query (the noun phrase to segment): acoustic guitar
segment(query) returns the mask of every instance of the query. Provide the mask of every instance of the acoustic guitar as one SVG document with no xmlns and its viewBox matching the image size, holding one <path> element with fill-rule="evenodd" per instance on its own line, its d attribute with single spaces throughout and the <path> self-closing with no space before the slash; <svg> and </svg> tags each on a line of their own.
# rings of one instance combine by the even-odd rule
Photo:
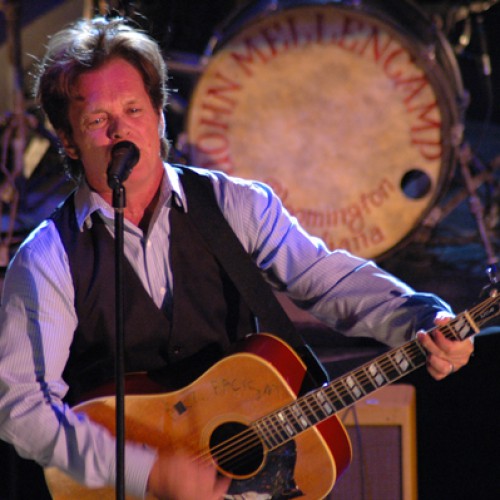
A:
<svg viewBox="0 0 500 500">
<path fill-rule="evenodd" d="M 183 447 L 201 460 L 214 462 L 221 474 L 232 477 L 230 495 L 251 491 L 269 495 L 258 498 L 296 498 L 316 500 L 327 496 L 340 476 L 349 466 L 351 459 L 351 445 L 346 431 L 336 414 L 378 389 L 403 377 L 426 363 L 426 352 L 416 339 L 388 351 L 350 372 L 302 396 L 297 396 L 306 372 L 305 364 L 285 342 L 268 333 L 249 336 L 239 351 L 219 361 L 188 386 L 173 392 L 149 395 L 127 395 L 125 399 L 126 433 L 127 439 L 173 452 Z M 474 336 L 482 325 L 499 315 L 499 296 L 493 295 L 471 309 L 460 314 L 440 330 L 449 338 L 461 340 Z M 47 468 L 45 474 L 48 486 L 55 500 L 114 499 L 114 488 L 86 489 L 55 468 Z M 115 432 L 115 401 L 113 396 L 91 400 L 75 407 L 75 412 L 84 412 L 89 418 Z"/>
</svg>

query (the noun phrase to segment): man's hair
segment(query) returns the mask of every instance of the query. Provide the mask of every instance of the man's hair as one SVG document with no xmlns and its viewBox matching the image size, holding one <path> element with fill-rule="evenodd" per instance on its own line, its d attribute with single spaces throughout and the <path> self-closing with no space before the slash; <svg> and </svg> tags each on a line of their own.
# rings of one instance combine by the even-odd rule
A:
<svg viewBox="0 0 500 500">
<path fill-rule="evenodd" d="M 167 100 L 167 88 L 166 84 L 167 74 L 166 65 L 157 43 L 143 32 L 127 25 L 123 18 L 107 19 L 103 17 L 96 17 L 90 20 L 83 19 L 58 32 L 50 38 L 45 55 L 39 64 L 34 83 L 34 94 L 55 130 L 63 132 L 70 139 L 73 133 L 69 119 L 69 106 L 77 78 L 84 73 L 98 69 L 114 58 L 122 58 L 132 65 L 140 72 L 147 92 L 154 108 L 162 112 Z M 77 178 L 82 175 L 82 164 L 78 161 L 68 161 L 69 174 Z M 168 145 L 165 139 L 161 138 L 162 157 L 166 160 L 168 153 Z"/>
</svg>

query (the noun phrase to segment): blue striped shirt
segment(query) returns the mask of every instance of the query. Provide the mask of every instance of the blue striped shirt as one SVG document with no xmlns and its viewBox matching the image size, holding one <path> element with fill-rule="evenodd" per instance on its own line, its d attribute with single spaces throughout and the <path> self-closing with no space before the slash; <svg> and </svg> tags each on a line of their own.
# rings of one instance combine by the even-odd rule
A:
<svg viewBox="0 0 500 500">
<path fill-rule="evenodd" d="M 67 257 L 54 224 L 49 220 L 42 223 L 25 241 L 11 262 L 5 278 L 0 317 L 0 438 L 13 444 L 20 455 L 34 459 L 44 466 L 56 466 L 71 473 L 74 478 L 92 487 L 115 483 L 115 442 L 109 433 L 61 403 L 68 389 L 62 375 L 78 320 L 74 308 L 74 291 Z M 320 240 L 306 234 L 295 218 L 291 217 L 269 187 L 261 183 L 231 178 L 220 172 L 211 172 L 216 197 L 224 215 L 240 241 L 273 287 L 283 292 L 297 305 L 320 320 L 349 336 L 371 336 L 388 345 L 397 345 L 408 339 L 420 327 L 430 327 L 430 322 L 438 310 L 449 310 L 447 305 L 434 296 L 419 294 L 369 261 L 357 258 L 344 251 L 329 251 Z M 169 211 L 173 201 L 189 208 L 177 175 L 170 165 L 166 165 L 162 193 L 147 233 L 125 221 L 125 254 L 158 307 L 170 309 L 173 285 L 169 263 Z M 155 451 L 142 446 L 126 444 L 126 489 L 139 497 L 144 494 L 150 469 L 155 458 Z M 83 183 L 76 193 L 75 201 L 79 228 L 91 223 L 91 213 L 97 210 L 112 234 L 114 230 L 114 210 Z M 421 305 L 408 306 L 408 299 Z"/>
</svg>

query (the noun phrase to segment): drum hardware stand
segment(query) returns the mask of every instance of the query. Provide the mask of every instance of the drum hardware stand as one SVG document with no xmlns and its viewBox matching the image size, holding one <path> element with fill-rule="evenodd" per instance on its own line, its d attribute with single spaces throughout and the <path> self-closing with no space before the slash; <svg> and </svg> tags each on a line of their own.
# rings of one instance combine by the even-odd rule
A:
<svg viewBox="0 0 500 500">
<path fill-rule="evenodd" d="M 3 128 L 1 136 L 1 147 L 0 172 L 4 177 L 0 187 L 0 213 L 2 226 L 0 233 L 0 267 L 6 267 L 10 258 L 9 254 L 11 246 L 15 241 L 15 225 L 19 204 L 19 192 L 14 181 L 24 172 L 24 155 L 26 147 L 28 130 L 36 130 L 39 125 L 39 120 L 35 116 L 25 112 L 25 101 L 23 92 L 24 82 L 22 64 L 20 13 L 22 8 L 20 0 L 4 0 L 0 6 L 4 12 L 6 21 L 7 43 L 9 61 L 12 72 L 13 82 L 12 96 L 13 102 L 13 111 L 5 113 L 0 119 L 0 124 Z M 8 222 L 5 230 L 3 218 L 5 208 L 8 213 Z M 11 166 L 9 169 L 9 153 L 12 153 Z"/>
<path fill-rule="evenodd" d="M 462 189 L 449 199 L 445 204 L 436 206 L 430 211 L 422 222 L 420 231 L 416 234 L 414 239 L 417 244 L 423 245 L 429 240 L 431 233 L 439 223 L 449 215 L 468 197 L 469 209 L 475 220 L 482 243 L 486 253 L 486 257 L 487 265 L 486 272 L 491 283 L 496 283 L 496 271 L 498 260 L 491 239 L 490 231 L 485 223 L 485 213 L 483 205 L 476 191 L 486 183 L 492 184 L 494 180 L 492 172 L 484 166 L 472 152 L 469 144 L 465 142 L 461 145 L 458 157 L 460 172 L 465 182 L 465 190 Z M 481 166 L 481 170 L 478 174 L 472 175 L 470 168 L 472 162 Z"/>
<path fill-rule="evenodd" d="M 465 185 L 468 193 L 470 212 L 474 216 L 482 243 L 486 254 L 486 261 L 487 265 L 486 270 L 490 285 L 489 286 L 494 288 L 497 284 L 497 270 L 498 258 L 495 253 L 491 238 L 490 232 L 485 223 L 484 212 L 484 208 L 477 193 L 477 188 L 474 183 L 469 167 L 473 157 L 470 147 L 467 143 L 464 143 L 461 149 L 459 159 L 461 172 L 465 181 Z"/>
<path fill-rule="evenodd" d="M 479 186 L 471 174 L 470 165 L 473 160 L 478 160 L 474 156 L 469 145 L 465 142 L 460 149 L 459 158 L 461 173 L 465 182 L 465 186 L 468 194 L 470 211 L 476 221 L 477 226 L 486 254 L 486 273 L 490 284 L 483 288 L 481 296 L 487 292 L 492 295 L 497 293 L 498 282 L 497 269 L 498 260 L 492 244 L 490 232 L 485 223 L 484 208 L 477 194 L 477 190 Z M 492 96 L 491 77 L 492 69 L 486 34 L 484 30 L 484 19 L 483 14 L 497 4 L 499 0 L 491 0 L 487 1 L 469 2 L 467 6 L 462 6 L 459 10 L 465 23 L 463 36 L 459 40 L 459 46 L 455 48 L 457 53 L 461 53 L 470 43 L 472 31 L 470 18 L 474 15 L 475 26 L 478 36 L 482 74 L 486 81 L 488 90 L 488 96 L 491 101 Z M 490 101 L 490 110 L 485 121 L 487 127 L 491 117 L 491 103 Z"/>
</svg>

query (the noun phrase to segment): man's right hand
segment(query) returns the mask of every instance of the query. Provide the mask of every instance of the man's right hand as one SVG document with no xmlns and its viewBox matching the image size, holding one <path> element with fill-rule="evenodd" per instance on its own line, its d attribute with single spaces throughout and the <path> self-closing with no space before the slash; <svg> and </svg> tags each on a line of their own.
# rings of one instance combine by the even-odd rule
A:
<svg viewBox="0 0 500 500">
<path fill-rule="evenodd" d="M 222 500 L 230 485 L 230 478 L 219 476 L 214 463 L 203 464 L 184 453 L 172 454 L 160 454 L 151 471 L 148 482 L 148 494 L 152 495 L 161 500 Z"/>
</svg>

